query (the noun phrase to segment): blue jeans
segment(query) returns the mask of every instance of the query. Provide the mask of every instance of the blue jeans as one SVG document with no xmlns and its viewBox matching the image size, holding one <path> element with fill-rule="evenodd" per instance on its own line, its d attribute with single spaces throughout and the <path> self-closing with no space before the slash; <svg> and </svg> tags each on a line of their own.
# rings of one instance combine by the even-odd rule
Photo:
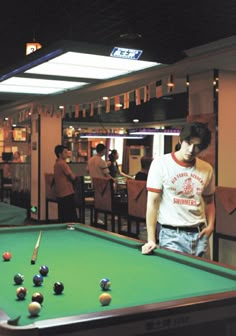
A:
<svg viewBox="0 0 236 336">
<path fill-rule="evenodd" d="M 208 237 L 204 235 L 203 237 L 199 238 L 199 232 L 187 232 L 180 229 L 174 230 L 176 229 L 170 229 L 161 227 L 159 235 L 159 246 L 165 248 L 186 253 L 192 255 L 202 257 L 207 253 L 208 249 Z"/>
</svg>

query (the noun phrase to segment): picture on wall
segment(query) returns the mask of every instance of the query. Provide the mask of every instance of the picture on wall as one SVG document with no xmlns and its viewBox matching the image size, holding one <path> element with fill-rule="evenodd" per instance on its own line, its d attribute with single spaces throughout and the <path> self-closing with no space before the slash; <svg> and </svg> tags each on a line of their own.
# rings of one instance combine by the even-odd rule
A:
<svg viewBox="0 0 236 336">
<path fill-rule="evenodd" d="M 23 126 L 13 126 L 12 129 L 12 140 L 15 142 L 26 142 L 27 140 L 27 128 Z"/>
</svg>

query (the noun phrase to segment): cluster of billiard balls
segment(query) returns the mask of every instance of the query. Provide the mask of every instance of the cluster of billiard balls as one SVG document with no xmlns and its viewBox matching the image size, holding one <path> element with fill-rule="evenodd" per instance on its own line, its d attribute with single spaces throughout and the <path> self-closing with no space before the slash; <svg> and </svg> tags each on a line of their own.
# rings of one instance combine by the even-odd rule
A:
<svg viewBox="0 0 236 336">
<path fill-rule="evenodd" d="M 100 287 L 104 292 L 99 296 L 99 300 L 102 306 L 106 306 L 110 304 L 112 297 L 107 291 L 109 291 L 111 286 L 111 281 L 107 278 L 103 278 L 100 282 Z M 32 295 L 32 302 L 28 306 L 28 310 L 31 316 L 37 316 L 41 310 L 41 306 L 44 299 L 43 295 L 37 292 Z M 35 286 L 41 286 L 43 282 L 43 278 L 48 274 L 49 270 L 47 266 L 45 265 L 40 267 L 39 272 L 40 274 L 33 275 L 33 282 Z M 21 286 L 17 288 L 16 293 L 18 300 L 24 300 L 27 294 L 27 289 Z M 58 281 L 54 283 L 53 287 L 54 293 L 58 295 L 63 293 L 64 287 L 63 283 Z M 20 285 L 24 282 L 24 277 L 21 273 L 17 273 L 14 277 L 15 284 Z M 4 261 L 10 261 L 12 257 L 11 252 L 6 251 L 8 252 L 4 252 L 2 256 Z"/>
<path fill-rule="evenodd" d="M 44 265 L 40 267 L 39 272 L 41 274 L 37 274 L 33 276 L 33 282 L 35 286 L 41 286 L 44 280 L 43 276 L 44 277 L 48 275 L 49 270 L 48 266 Z M 24 275 L 20 274 L 22 273 L 18 273 L 14 276 L 14 280 L 15 284 L 20 285 L 23 283 L 24 279 Z"/>
<path fill-rule="evenodd" d="M 31 316 L 36 316 L 40 313 L 41 309 L 41 306 L 44 299 L 43 294 L 37 292 L 32 295 L 31 302 L 28 306 L 28 310 Z M 45 266 L 41 266 L 39 270 L 40 274 L 38 274 L 33 277 L 33 281 L 35 285 L 36 286 L 40 286 L 43 282 L 43 276 L 47 275 L 49 271 L 48 267 L 44 265 Z M 16 289 L 16 294 L 18 299 L 20 300 L 24 300 L 27 294 L 27 290 L 26 288 L 21 286 Z M 20 285 L 22 284 L 24 280 L 24 276 L 20 273 L 18 273 L 14 276 L 14 280 L 15 284 Z"/>
<path fill-rule="evenodd" d="M 43 294 L 37 292 L 32 295 L 31 301 L 32 301 L 28 306 L 28 310 L 31 316 L 36 316 L 40 313 L 41 309 L 41 306 L 44 299 Z M 46 265 L 42 265 L 39 270 L 39 274 L 33 276 L 33 281 L 34 285 L 38 287 L 42 285 L 43 281 L 43 277 L 44 277 L 48 274 L 49 270 L 49 269 Z M 21 286 L 16 289 L 16 293 L 18 300 L 24 300 L 27 294 L 27 290 L 26 288 Z M 53 286 L 54 293 L 56 294 L 60 294 L 62 293 L 64 289 L 64 285 L 60 282 L 55 282 Z M 24 280 L 24 276 L 20 273 L 18 273 L 14 276 L 14 280 L 15 284 L 20 285 L 22 284 Z"/>
<path fill-rule="evenodd" d="M 40 312 L 41 310 L 41 306 L 44 299 L 43 295 L 40 293 L 37 292 L 32 295 L 31 301 L 28 306 L 28 310 L 31 316 L 37 316 Z M 16 291 L 17 296 L 19 300 L 24 300 L 26 296 L 27 292 L 27 289 L 24 287 L 18 287 Z"/>
</svg>

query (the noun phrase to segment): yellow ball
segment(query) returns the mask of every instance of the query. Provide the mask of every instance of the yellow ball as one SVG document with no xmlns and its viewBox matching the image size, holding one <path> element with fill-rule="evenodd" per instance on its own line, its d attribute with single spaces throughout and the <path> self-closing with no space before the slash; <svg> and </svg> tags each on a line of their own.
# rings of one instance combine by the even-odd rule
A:
<svg viewBox="0 0 236 336">
<path fill-rule="evenodd" d="M 35 301 L 31 302 L 28 306 L 28 310 L 31 316 L 37 316 L 41 310 L 41 306 L 38 302 Z"/>
<path fill-rule="evenodd" d="M 103 293 L 99 296 L 99 300 L 102 305 L 102 306 L 106 306 L 110 304 L 112 298 L 110 294 L 108 293 Z"/>
</svg>

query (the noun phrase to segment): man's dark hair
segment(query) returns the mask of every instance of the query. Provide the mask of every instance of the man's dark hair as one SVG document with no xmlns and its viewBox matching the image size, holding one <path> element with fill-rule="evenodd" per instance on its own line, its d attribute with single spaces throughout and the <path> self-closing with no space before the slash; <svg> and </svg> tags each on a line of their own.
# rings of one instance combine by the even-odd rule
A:
<svg viewBox="0 0 236 336">
<path fill-rule="evenodd" d="M 153 158 L 149 156 L 144 156 L 142 157 L 141 158 L 141 168 L 144 169 L 149 169 L 151 164 L 153 160 Z"/>
<path fill-rule="evenodd" d="M 200 144 L 201 151 L 207 148 L 211 141 L 211 133 L 209 129 L 208 130 L 208 126 L 206 123 L 198 122 L 189 122 L 191 123 L 186 123 L 183 127 L 180 133 L 180 141 L 182 144 L 182 141 L 189 141 L 190 139 L 195 137 L 200 138 L 201 143 Z"/>
<path fill-rule="evenodd" d="M 101 153 L 105 148 L 106 150 L 106 146 L 105 145 L 100 143 L 100 145 L 99 143 L 96 147 L 96 151 L 97 153 Z"/>
<path fill-rule="evenodd" d="M 62 153 L 64 149 L 69 149 L 65 146 L 61 145 L 57 145 L 54 150 L 54 152 L 57 157 L 58 158 L 61 153 Z"/>
</svg>

